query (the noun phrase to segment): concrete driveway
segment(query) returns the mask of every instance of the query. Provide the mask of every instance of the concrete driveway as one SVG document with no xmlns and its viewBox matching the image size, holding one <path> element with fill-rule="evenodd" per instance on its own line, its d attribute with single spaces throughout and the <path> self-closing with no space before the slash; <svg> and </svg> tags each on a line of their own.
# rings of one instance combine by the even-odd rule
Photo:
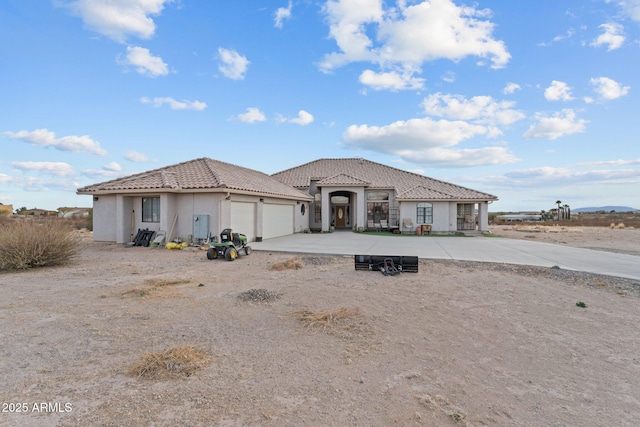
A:
<svg viewBox="0 0 640 427">
<path fill-rule="evenodd" d="M 264 240 L 263 242 L 253 242 L 249 245 L 255 250 L 264 251 L 345 255 L 417 256 L 424 259 L 447 259 L 505 263 L 550 267 L 557 266 L 563 269 L 581 271 L 640 280 L 640 257 L 516 239 L 480 236 L 474 237 L 448 236 L 444 237 L 424 236 L 387 236 L 338 231 L 333 233 L 313 234 L 297 234 Z"/>
</svg>

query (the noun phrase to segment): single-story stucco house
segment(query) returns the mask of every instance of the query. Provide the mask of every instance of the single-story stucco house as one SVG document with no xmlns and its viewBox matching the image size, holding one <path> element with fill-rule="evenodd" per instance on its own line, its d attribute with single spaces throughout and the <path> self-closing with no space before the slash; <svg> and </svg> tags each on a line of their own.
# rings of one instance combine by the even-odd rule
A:
<svg viewBox="0 0 640 427">
<path fill-rule="evenodd" d="M 315 197 L 310 207 L 309 228 L 325 231 L 331 227 L 360 229 L 383 228 L 396 228 L 403 232 L 414 232 L 419 225 L 430 225 L 434 233 L 450 233 L 488 230 L 488 204 L 498 199 L 492 195 L 359 158 L 321 159 L 274 174 L 273 177 Z"/>
<path fill-rule="evenodd" d="M 168 240 L 179 238 L 184 241 L 207 240 L 227 228 L 246 234 L 250 242 L 312 230 L 327 232 L 334 229 L 366 230 L 371 229 L 393 229 L 412 234 L 418 226 L 429 225 L 433 233 L 480 232 L 488 230 L 488 205 L 498 197 L 492 195 L 359 158 L 343 159 L 321 159 L 271 175 L 209 158 L 201 158 L 77 189 L 77 194 L 93 195 L 94 241 L 129 242 L 139 229 L 165 232 Z"/>
<path fill-rule="evenodd" d="M 129 242 L 139 229 L 165 232 L 167 241 L 179 238 L 183 241 L 206 239 L 218 235 L 227 227 L 244 234 L 252 241 L 300 232 L 308 228 L 308 205 L 314 198 L 261 172 L 207 158 L 201 158 L 77 189 L 77 194 L 93 195 L 93 237 L 95 241 L 107 241 L 121 243 Z"/>
</svg>

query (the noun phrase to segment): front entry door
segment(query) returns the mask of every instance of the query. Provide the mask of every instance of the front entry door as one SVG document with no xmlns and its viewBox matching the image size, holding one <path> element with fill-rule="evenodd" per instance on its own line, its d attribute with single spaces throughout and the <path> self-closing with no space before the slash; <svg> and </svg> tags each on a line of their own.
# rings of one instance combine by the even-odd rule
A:
<svg viewBox="0 0 640 427">
<path fill-rule="evenodd" d="M 344 206 L 336 206 L 336 228 L 344 228 L 346 225 L 346 207 Z"/>
</svg>

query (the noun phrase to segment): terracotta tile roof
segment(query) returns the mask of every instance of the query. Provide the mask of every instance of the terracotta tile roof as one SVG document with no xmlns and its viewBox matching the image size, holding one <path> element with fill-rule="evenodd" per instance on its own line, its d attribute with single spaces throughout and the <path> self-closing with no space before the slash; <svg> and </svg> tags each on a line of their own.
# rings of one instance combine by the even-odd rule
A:
<svg viewBox="0 0 640 427">
<path fill-rule="evenodd" d="M 361 186 L 369 186 L 370 182 L 359 179 L 343 173 L 338 174 L 318 181 L 318 185 L 327 186 L 348 186 L 352 185 Z"/>
<path fill-rule="evenodd" d="M 151 190 L 172 192 L 177 191 L 218 189 L 233 190 L 258 194 L 278 196 L 303 200 L 311 200 L 310 196 L 264 173 L 208 158 L 201 158 L 108 181 L 87 186 L 77 190 L 77 194 L 112 193 Z"/>
<path fill-rule="evenodd" d="M 399 194 L 395 197 L 400 200 L 443 200 L 450 199 L 451 195 L 432 189 L 426 187 L 421 185 L 419 185 L 410 189 Z"/>
<path fill-rule="evenodd" d="M 368 189 L 395 189 L 397 196 L 402 195 L 405 200 L 428 200 L 432 199 L 445 200 L 497 200 L 496 196 L 417 174 L 359 158 L 342 158 L 340 159 L 320 159 L 271 175 L 275 178 L 294 187 L 305 190 L 309 188 L 311 180 L 318 180 L 331 179 L 327 182 L 333 182 L 334 178 L 341 175 L 348 176 L 353 180 L 369 183 Z"/>
</svg>

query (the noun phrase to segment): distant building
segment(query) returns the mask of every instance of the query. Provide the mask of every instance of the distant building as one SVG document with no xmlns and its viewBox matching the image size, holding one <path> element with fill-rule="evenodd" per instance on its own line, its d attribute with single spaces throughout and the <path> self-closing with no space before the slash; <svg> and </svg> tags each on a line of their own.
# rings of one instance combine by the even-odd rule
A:
<svg viewBox="0 0 640 427">
<path fill-rule="evenodd" d="M 500 215 L 495 218 L 499 221 L 511 222 L 518 221 L 516 222 L 533 221 L 542 221 L 542 216 L 538 214 L 507 214 L 505 215 Z"/>
<path fill-rule="evenodd" d="M 35 208 L 31 209 L 29 209 L 22 211 L 21 215 L 38 216 L 57 216 L 59 212 L 50 210 Z"/>
<path fill-rule="evenodd" d="M 61 218 L 84 218 L 89 216 L 91 208 L 67 207 L 60 207 L 57 212 L 57 216 Z"/>
</svg>

